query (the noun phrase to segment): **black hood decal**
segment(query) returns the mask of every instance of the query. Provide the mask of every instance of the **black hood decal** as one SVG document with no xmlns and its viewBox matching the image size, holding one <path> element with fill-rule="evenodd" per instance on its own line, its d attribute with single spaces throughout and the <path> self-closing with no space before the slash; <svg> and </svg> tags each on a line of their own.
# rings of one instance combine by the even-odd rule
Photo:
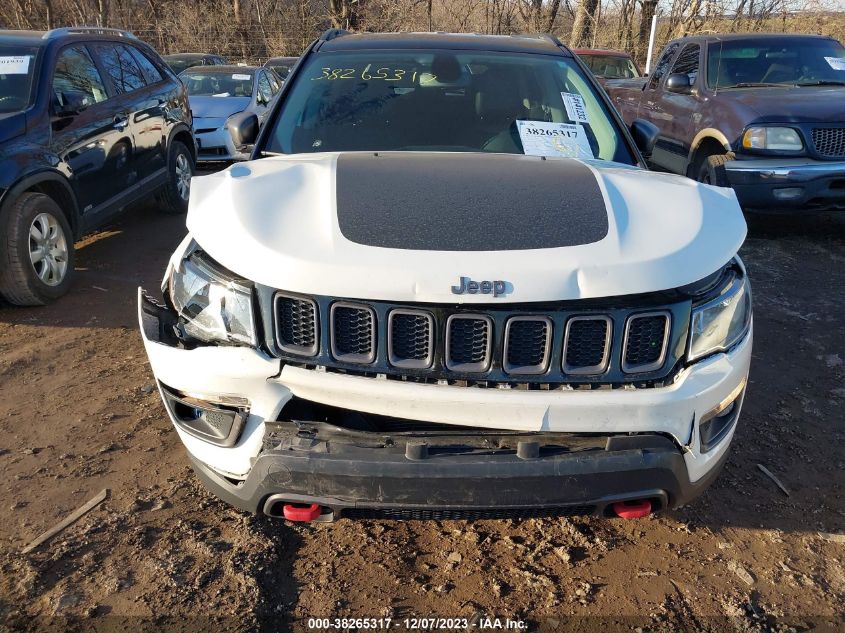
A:
<svg viewBox="0 0 845 633">
<path fill-rule="evenodd" d="M 555 248 L 589 244 L 603 239 L 608 233 L 608 212 L 594 173 L 582 163 L 571 159 L 549 160 L 521 155 L 442 153 L 396 153 L 353 153 L 340 155 L 337 164 L 336 186 L 338 222 L 343 236 L 358 244 L 399 249 L 448 251 L 483 251 Z"/>
</svg>

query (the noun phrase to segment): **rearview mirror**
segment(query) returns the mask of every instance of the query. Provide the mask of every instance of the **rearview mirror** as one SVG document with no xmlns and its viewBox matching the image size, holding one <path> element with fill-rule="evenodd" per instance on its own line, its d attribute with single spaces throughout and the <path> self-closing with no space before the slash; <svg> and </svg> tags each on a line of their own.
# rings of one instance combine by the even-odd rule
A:
<svg viewBox="0 0 845 633">
<path fill-rule="evenodd" d="M 254 144 L 257 137 L 259 125 L 257 116 L 253 113 L 246 112 L 242 112 L 231 116 L 227 121 L 225 126 L 236 147 L 241 147 Z"/>
<path fill-rule="evenodd" d="M 688 74 L 675 73 L 670 75 L 667 79 L 666 84 L 666 90 L 670 92 L 682 94 L 689 94 L 691 91 L 691 83 Z"/>
<path fill-rule="evenodd" d="M 645 159 L 649 158 L 652 153 L 659 134 L 659 128 L 651 122 L 641 119 L 637 119 L 633 121 L 630 129 L 635 144 Z"/>
</svg>

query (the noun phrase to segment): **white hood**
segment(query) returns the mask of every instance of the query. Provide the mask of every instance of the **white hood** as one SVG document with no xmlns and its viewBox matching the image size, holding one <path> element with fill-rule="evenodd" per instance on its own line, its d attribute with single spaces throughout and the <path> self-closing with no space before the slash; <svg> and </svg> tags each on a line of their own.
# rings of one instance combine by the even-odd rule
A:
<svg viewBox="0 0 845 633">
<path fill-rule="evenodd" d="M 718 269 L 736 254 L 746 235 L 746 225 L 732 190 L 702 185 L 686 178 L 597 161 L 583 162 L 595 178 L 607 212 L 606 233 L 596 241 L 560 247 L 511 250 L 427 250 L 366 245 L 347 239 L 339 224 L 336 192 L 338 152 L 267 158 L 237 165 L 193 181 L 187 225 L 192 236 L 209 255 L 234 272 L 261 284 L 294 292 L 340 297 L 405 302 L 465 303 L 509 303 L 583 299 L 633 294 L 674 288 L 698 281 Z M 506 280 L 509 292 L 495 299 L 489 294 L 452 294 L 461 276 L 477 280 Z M 505 210 L 513 225 L 484 227 L 491 232 L 531 231 L 518 204 Z M 387 178 L 372 195 L 383 200 L 391 194 L 392 183 Z M 514 160 L 547 160 L 573 163 L 572 159 L 543 159 L 521 156 Z M 460 160 L 473 161 L 477 155 L 466 154 Z M 410 204 L 397 195 L 395 205 Z M 571 217 L 562 212 L 561 223 Z M 425 182 L 426 173 L 417 174 Z"/>
</svg>

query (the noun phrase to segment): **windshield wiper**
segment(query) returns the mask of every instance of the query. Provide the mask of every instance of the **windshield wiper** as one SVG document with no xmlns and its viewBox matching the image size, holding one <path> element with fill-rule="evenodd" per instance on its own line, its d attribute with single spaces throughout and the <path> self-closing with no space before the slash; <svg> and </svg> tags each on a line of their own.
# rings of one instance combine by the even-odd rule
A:
<svg viewBox="0 0 845 633">
<path fill-rule="evenodd" d="M 817 80 L 819 81 L 805 82 L 794 84 L 799 87 L 818 86 L 845 86 L 845 82 L 841 81 L 831 80 Z"/>
<path fill-rule="evenodd" d="M 733 85 L 720 87 L 720 89 L 742 88 L 759 87 L 791 87 L 795 84 L 774 83 L 758 82 L 742 82 Z"/>
<path fill-rule="evenodd" d="M 259 153 L 262 157 L 285 156 L 285 154 L 277 152 L 263 150 Z"/>
</svg>

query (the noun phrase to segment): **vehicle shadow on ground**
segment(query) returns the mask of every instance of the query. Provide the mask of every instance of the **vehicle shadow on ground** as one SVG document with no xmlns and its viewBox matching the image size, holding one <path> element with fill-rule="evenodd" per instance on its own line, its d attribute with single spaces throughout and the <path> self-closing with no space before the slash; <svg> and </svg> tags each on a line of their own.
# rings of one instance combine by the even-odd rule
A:
<svg viewBox="0 0 845 633">
<path fill-rule="evenodd" d="M 134 206 L 112 224 L 77 242 L 76 277 L 67 295 L 48 306 L 26 307 L 13 306 L 0 300 L 0 322 L 34 326 L 120 328 L 137 326 L 137 287 L 142 286 L 157 295 L 168 259 L 186 233 L 185 215 L 164 215 L 152 203 Z"/>
</svg>

